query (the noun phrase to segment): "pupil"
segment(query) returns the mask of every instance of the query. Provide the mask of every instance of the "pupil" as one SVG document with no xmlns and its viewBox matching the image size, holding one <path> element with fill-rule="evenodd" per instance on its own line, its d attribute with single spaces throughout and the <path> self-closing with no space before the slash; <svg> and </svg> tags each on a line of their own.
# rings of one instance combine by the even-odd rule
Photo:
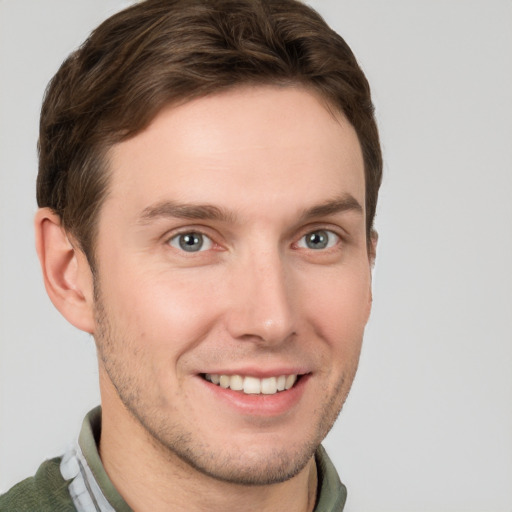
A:
<svg viewBox="0 0 512 512">
<path fill-rule="evenodd" d="M 326 231 L 319 231 L 311 233 L 307 236 L 307 244 L 309 248 L 316 249 L 322 249 L 326 247 L 328 242 L 328 237 Z"/>
<path fill-rule="evenodd" d="M 203 244 L 203 240 L 201 235 L 197 233 L 189 233 L 181 236 L 179 240 L 180 247 L 184 250 L 188 252 L 192 252 L 200 250 Z"/>
</svg>

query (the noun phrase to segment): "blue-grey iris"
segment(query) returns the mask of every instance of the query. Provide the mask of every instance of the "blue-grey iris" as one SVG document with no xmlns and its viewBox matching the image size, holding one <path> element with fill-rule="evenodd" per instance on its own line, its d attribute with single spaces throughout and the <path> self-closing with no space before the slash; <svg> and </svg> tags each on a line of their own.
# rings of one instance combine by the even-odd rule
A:
<svg viewBox="0 0 512 512">
<path fill-rule="evenodd" d="M 310 233 L 305 236 L 306 246 L 311 249 L 322 249 L 326 248 L 329 242 L 329 235 L 326 231 L 322 230 L 318 230 Z"/>
<path fill-rule="evenodd" d="M 179 235 L 179 244 L 181 248 L 185 251 L 190 252 L 195 252 L 201 250 L 204 242 L 203 235 L 199 233 L 192 232 L 188 233 Z"/>
</svg>

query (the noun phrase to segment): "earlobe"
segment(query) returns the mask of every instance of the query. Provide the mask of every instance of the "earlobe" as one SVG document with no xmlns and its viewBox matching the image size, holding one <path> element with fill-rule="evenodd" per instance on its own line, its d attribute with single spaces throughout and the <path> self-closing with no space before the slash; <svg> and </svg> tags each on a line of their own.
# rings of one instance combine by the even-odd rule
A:
<svg viewBox="0 0 512 512">
<path fill-rule="evenodd" d="M 79 249 L 74 247 L 62 225 L 60 217 L 48 208 L 42 208 L 36 213 L 35 223 L 36 248 L 41 266 L 46 290 L 52 302 L 59 311 L 72 325 L 86 332 L 93 333 L 94 329 L 93 286 L 92 274 L 86 257 Z"/>
</svg>

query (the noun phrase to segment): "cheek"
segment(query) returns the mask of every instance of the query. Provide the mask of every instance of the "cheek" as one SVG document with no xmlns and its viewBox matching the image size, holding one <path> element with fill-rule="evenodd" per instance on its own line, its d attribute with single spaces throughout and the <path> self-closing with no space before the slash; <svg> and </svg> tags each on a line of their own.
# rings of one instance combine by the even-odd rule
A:
<svg viewBox="0 0 512 512">
<path fill-rule="evenodd" d="M 129 336 L 132 343 L 138 345 L 151 346 L 157 353 L 160 347 L 167 355 L 179 353 L 207 333 L 215 319 L 216 314 L 214 308 L 215 301 L 209 291 L 208 282 L 195 276 L 174 272 L 152 272 L 125 271 L 120 265 L 109 274 L 102 286 L 103 299 L 114 322 Z M 122 280 L 121 275 L 127 276 Z"/>
<path fill-rule="evenodd" d="M 346 356 L 359 353 L 364 330 L 368 319 L 371 307 L 371 286 L 368 267 L 338 272 L 325 276 L 322 282 L 323 286 L 318 286 L 314 298 L 310 295 L 308 313 L 311 322 L 324 340 L 328 342 L 332 350 L 341 352 Z"/>
</svg>

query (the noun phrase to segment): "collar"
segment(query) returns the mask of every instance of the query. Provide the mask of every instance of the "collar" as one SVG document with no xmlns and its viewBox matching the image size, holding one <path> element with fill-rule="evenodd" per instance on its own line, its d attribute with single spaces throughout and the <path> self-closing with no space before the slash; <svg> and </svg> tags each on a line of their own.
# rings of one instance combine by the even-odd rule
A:
<svg viewBox="0 0 512 512">
<path fill-rule="evenodd" d="M 108 477 L 103 466 L 99 455 L 98 448 L 101 431 L 101 407 L 98 406 L 87 414 L 83 422 L 81 431 L 77 443 L 63 455 L 60 467 L 61 473 L 65 480 L 69 480 L 69 491 L 77 512 L 133 512 L 121 496 Z M 320 445 L 315 454 L 315 459 L 317 467 L 319 492 L 316 506 L 313 512 L 342 512 L 347 496 L 346 488 L 341 482 L 335 469 L 324 448 Z"/>
</svg>

